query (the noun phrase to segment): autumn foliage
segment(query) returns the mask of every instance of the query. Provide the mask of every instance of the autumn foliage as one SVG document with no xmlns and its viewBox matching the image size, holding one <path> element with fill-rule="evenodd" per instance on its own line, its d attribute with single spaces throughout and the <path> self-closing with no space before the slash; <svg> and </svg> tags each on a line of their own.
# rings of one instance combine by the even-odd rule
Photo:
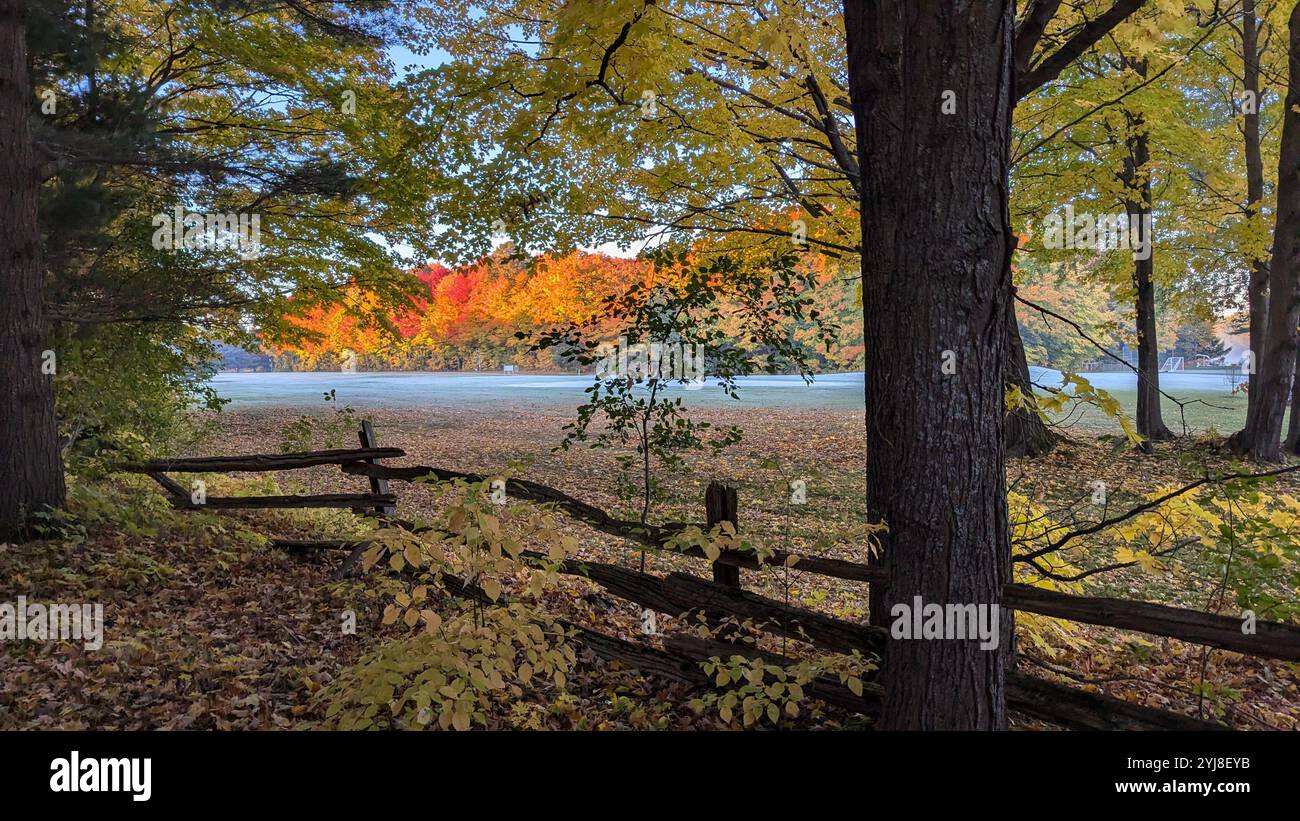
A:
<svg viewBox="0 0 1300 821">
<path fill-rule="evenodd" d="M 508 245 L 468 265 L 452 268 L 435 263 L 411 272 L 420 281 L 405 304 L 391 305 L 361 286 L 350 285 L 343 299 L 329 305 L 308 307 L 286 317 L 291 333 L 265 341 L 281 370 L 329 370 L 339 368 L 354 357 L 357 368 L 368 370 L 495 370 L 508 363 L 530 370 L 561 370 L 572 366 L 546 351 L 530 353 L 528 342 L 515 336 L 573 322 L 581 322 L 597 314 L 606 298 L 624 293 L 633 283 L 655 276 L 652 262 L 578 251 L 522 258 Z M 860 307 L 848 277 L 820 257 L 810 257 L 808 264 L 817 266 L 818 277 L 827 287 L 819 288 L 816 299 L 823 313 L 840 317 L 846 332 L 835 350 L 816 350 L 810 329 L 791 327 L 793 337 L 814 347 L 819 366 L 826 370 L 859 369 L 862 359 Z M 611 338 L 618 335 L 617 323 L 610 322 Z"/>
</svg>

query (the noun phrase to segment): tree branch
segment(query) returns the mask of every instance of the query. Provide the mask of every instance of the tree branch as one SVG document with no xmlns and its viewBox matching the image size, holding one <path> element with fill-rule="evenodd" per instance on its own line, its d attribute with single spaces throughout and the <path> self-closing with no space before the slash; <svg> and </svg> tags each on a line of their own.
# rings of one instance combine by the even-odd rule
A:
<svg viewBox="0 0 1300 821">
<path fill-rule="evenodd" d="M 1147 0 L 1116 0 L 1115 4 L 1098 18 L 1085 24 L 1077 33 L 1056 51 L 1038 62 L 1033 68 L 1024 71 L 1017 69 L 1016 86 L 1016 99 L 1020 100 L 1047 83 L 1057 78 L 1065 68 L 1144 5 Z M 1019 61 L 1021 45 L 1017 36 L 1016 50 Z M 1035 8 L 1030 11 L 1031 16 L 1042 9 Z M 1049 21 L 1043 21 L 1044 30 Z M 1038 38 L 1043 34 L 1039 30 Z"/>
<path fill-rule="evenodd" d="M 1047 27 L 1059 8 L 1061 0 L 1033 0 L 1032 4 L 1015 33 L 1014 50 L 1015 70 L 1018 76 L 1028 72 L 1033 55 Z"/>
</svg>

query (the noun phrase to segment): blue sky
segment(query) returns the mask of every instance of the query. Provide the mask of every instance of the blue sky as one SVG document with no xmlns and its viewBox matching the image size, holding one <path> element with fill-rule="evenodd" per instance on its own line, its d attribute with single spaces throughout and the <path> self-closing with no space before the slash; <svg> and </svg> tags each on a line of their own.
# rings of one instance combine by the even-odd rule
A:
<svg viewBox="0 0 1300 821">
<path fill-rule="evenodd" d="M 418 70 L 437 67 L 450 59 L 450 55 L 438 47 L 425 56 L 418 55 L 403 46 L 393 46 L 388 49 L 388 56 L 401 76 L 409 73 L 408 69 Z"/>
</svg>

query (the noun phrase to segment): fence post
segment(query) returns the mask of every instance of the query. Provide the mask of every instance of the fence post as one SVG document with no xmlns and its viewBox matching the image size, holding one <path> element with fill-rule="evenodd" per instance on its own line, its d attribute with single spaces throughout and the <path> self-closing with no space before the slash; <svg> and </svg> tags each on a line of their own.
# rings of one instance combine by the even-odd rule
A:
<svg viewBox="0 0 1300 821">
<path fill-rule="evenodd" d="M 706 490 L 705 501 L 708 529 L 712 528 L 724 521 L 730 522 L 734 527 L 738 527 L 737 510 L 739 508 L 736 489 L 712 480 Z M 741 590 L 740 567 L 715 562 L 711 563 L 714 582 L 737 590 Z"/>
<path fill-rule="evenodd" d="M 368 420 L 362 420 L 358 436 L 362 448 L 373 448 L 377 447 L 375 434 L 372 423 Z M 389 483 L 387 479 L 371 477 L 369 480 L 372 494 L 389 494 Z M 374 513 L 386 516 L 393 516 L 396 512 L 395 506 L 379 505 L 372 509 Z M 373 464 L 375 459 L 365 460 Z"/>
</svg>

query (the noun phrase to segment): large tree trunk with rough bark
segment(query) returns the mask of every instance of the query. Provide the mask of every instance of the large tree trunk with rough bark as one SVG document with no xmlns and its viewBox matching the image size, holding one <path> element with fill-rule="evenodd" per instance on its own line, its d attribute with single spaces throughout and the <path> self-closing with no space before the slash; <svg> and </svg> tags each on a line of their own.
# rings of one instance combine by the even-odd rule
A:
<svg viewBox="0 0 1300 821">
<path fill-rule="evenodd" d="M 30 514 L 64 503 L 65 487 L 56 429 L 51 368 L 55 363 L 46 359 L 48 329 L 43 300 L 43 281 L 37 216 L 40 181 L 28 122 L 33 99 L 28 72 L 25 32 L 26 0 L 0 0 L 0 541 L 17 538 Z"/>
<path fill-rule="evenodd" d="M 1284 119 L 1279 158 L 1276 217 L 1269 276 L 1269 297 L 1267 331 L 1258 364 L 1258 387 L 1252 394 L 1245 427 L 1232 439 L 1238 451 L 1260 461 L 1276 462 L 1281 459 L 1281 430 L 1296 366 L 1297 322 L 1300 318 L 1300 221 L 1300 5 L 1296 5 L 1289 20 L 1289 80 L 1283 115 Z"/>
<path fill-rule="evenodd" d="M 915 604 L 998 606 L 1011 569 L 1005 498 L 1003 421 L 1006 378 L 1011 240 L 1008 211 L 1010 113 L 1013 103 L 1011 56 L 1014 15 L 1011 0 L 845 0 L 850 88 L 862 168 L 862 261 L 866 348 L 869 515 L 889 525 L 883 556 L 887 583 L 873 586 L 873 597 L 890 608 Z M 890 641 L 881 675 L 886 694 L 879 726 L 896 729 L 997 729 L 1005 726 L 1005 650 L 981 650 L 978 640 L 945 638 Z M 999 610 L 1003 649 L 1008 644 L 1012 617 Z M 944 98 L 956 101 L 955 114 L 943 114 Z"/>
</svg>

